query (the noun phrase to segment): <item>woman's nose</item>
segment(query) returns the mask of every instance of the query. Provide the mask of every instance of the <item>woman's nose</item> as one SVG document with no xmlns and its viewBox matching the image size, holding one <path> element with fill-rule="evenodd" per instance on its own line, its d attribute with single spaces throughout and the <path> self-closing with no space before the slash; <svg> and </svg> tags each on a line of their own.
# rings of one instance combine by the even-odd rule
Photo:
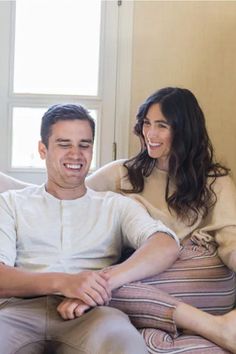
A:
<svg viewBox="0 0 236 354">
<path fill-rule="evenodd" d="M 150 138 L 150 139 L 158 136 L 158 129 L 155 127 L 150 127 L 147 133 L 147 137 Z"/>
</svg>

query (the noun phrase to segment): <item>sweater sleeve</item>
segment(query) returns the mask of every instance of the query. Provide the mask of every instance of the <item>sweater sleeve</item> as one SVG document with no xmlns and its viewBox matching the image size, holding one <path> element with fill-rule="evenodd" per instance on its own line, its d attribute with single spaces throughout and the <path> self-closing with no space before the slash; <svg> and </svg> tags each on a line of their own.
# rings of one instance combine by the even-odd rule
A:
<svg viewBox="0 0 236 354">
<path fill-rule="evenodd" d="M 107 191 L 120 192 L 122 175 L 122 170 L 124 169 L 123 164 L 124 160 L 116 160 L 102 167 L 90 175 L 86 178 L 86 185 L 90 188 L 96 191 Z"/>
<path fill-rule="evenodd" d="M 213 220 L 218 221 L 219 226 L 216 231 L 215 238 L 219 246 L 218 251 L 219 255 L 227 266 L 236 272 L 236 189 L 234 183 L 229 177 L 225 179 L 225 183 L 222 182 L 217 203 L 213 211 Z"/>
<path fill-rule="evenodd" d="M 200 237 L 210 237 L 214 238 L 218 246 L 218 253 L 224 263 L 232 270 L 236 271 L 236 189 L 234 184 L 232 180 L 228 175 L 223 177 L 218 177 L 213 187 L 217 197 L 217 201 L 205 220 L 203 227 L 199 229 L 194 232 L 194 236 Z"/>
</svg>

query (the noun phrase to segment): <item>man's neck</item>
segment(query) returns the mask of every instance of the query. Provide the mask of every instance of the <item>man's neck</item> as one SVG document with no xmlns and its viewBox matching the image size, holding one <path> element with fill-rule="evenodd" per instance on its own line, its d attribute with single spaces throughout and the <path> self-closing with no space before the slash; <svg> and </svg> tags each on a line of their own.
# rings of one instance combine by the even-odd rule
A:
<svg viewBox="0 0 236 354">
<path fill-rule="evenodd" d="M 48 193 L 52 195 L 56 198 L 62 200 L 72 200 L 77 199 L 83 197 L 86 193 L 87 189 L 84 184 L 74 187 L 67 187 L 61 186 L 51 183 L 49 181 L 45 184 L 45 188 Z"/>
</svg>

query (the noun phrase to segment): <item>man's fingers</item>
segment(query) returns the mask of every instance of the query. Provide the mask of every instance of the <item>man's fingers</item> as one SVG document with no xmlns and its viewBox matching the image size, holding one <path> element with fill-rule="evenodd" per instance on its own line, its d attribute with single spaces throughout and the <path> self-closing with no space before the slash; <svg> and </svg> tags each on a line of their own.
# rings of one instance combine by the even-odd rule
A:
<svg viewBox="0 0 236 354">
<path fill-rule="evenodd" d="M 65 299 L 58 305 L 57 310 L 61 317 L 65 320 L 70 320 L 85 314 L 83 313 L 91 307 L 85 304 L 81 301 L 76 299 Z"/>
<path fill-rule="evenodd" d="M 94 288 L 99 291 L 100 295 L 103 297 L 105 303 L 111 299 L 111 290 L 109 288 L 107 281 L 109 278 L 108 276 L 99 272 L 99 276 L 96 280 L 97 287 L 95 284 Z"/>
<path fill-rule="evenodd" d="M 91 307 L 95 307 L 98 305 L 105 305 L 109 304 L 110 299 L 107 295 L 103 298 L 100 293 L 96 290 L 92 289 L 88 289 L 88 290 L 80 292 L 77 293 L 77 298 L 82 300 L 83 302 Z"/>
<path fill-rule="evenodd" d="M 63 319 L 66 320 L 74 319 L 75 318 L 75 314 L 74 311 L 78 305 L 78 302 L 75 300 L 69 300 L 71 299 L 64 301 L 57 307 L 57 310 Z"/>
<path fill-rule="evenodd" d="M 69 298 L 75 298 L 80 299 L 88 305 L 93 307 L 97 305 L 102 305 L 107 304 L 110 300 L 111 296 L 111 292 L 109 289 L 108 283 L 98 272 L 92 271 L 83 272 L 76 274 L 72 275 L 68 275 L 67 282 L 64 288 L 63 295 Z"/>
<path fill-rule="evenodd" d="M 101 297 L 103 301 L 102 303 L 98 302 L 99 305 L 103 305 L 105 303 L 109 302 L 111 298 L 111 292 L 106 289 L 103 288 L 100 284 L 96 283 L 92 286 L 93 290 L 97 291 L 98 297 L 94 298 L 95 302 L 97 300 L 99 300 L 99 296 Z M 95 295 L 96 297 L 96 294 Z"/>
<path fill-rule="evenodd" d="M 75 316 L 78 317 L 82 316 L 86 310 L 88 310 L 90 307 L 87 305 L 82 303 L 80 304 L 75 308 L 74 313 Z"/>
<path fill-rule="evenodd" d="M 94 302 L 98 305 L 103 305 L 109 301 L 111 297 L 111 293 L 108 287 L 107 281 L 101 277 L 98 273 L 93 272 L 93 273 L 88 275 L 88 276 L 80 285 L 80 290 L 78 294 L 81 299 L 89 305 L 91 306 L 95 306 L 96 305 L 91 302 L 87 302 L 83 297 L 83 293 L 86 294 L 91 297 Z"/>
<path fill-rule="evenodd" d="M 97 306 L 98 303 L 92 298 L 94 297 L 91 297 L 90 292 L 89 290 L 88 293 L 84 292 L 81 292 L 78 297 L 79 297 L 79 300 L 80 298 L 83 302 L 91 307 L 93 307 Z"/>
</svg>

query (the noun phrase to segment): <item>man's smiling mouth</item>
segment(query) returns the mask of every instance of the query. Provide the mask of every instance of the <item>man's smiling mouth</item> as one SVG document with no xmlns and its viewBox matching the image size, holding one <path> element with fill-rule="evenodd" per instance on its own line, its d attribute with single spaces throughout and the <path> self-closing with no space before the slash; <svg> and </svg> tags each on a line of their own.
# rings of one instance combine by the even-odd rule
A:
<svg viewBox="0 0 236 354">
<path fill-rule="evenodd" d="M 83 165 L 81 164 L 73 164 L 65 163 L 64 166 L 69 169 L 74 170 L 80 170 L 81 169 Z"/>
</svg>

